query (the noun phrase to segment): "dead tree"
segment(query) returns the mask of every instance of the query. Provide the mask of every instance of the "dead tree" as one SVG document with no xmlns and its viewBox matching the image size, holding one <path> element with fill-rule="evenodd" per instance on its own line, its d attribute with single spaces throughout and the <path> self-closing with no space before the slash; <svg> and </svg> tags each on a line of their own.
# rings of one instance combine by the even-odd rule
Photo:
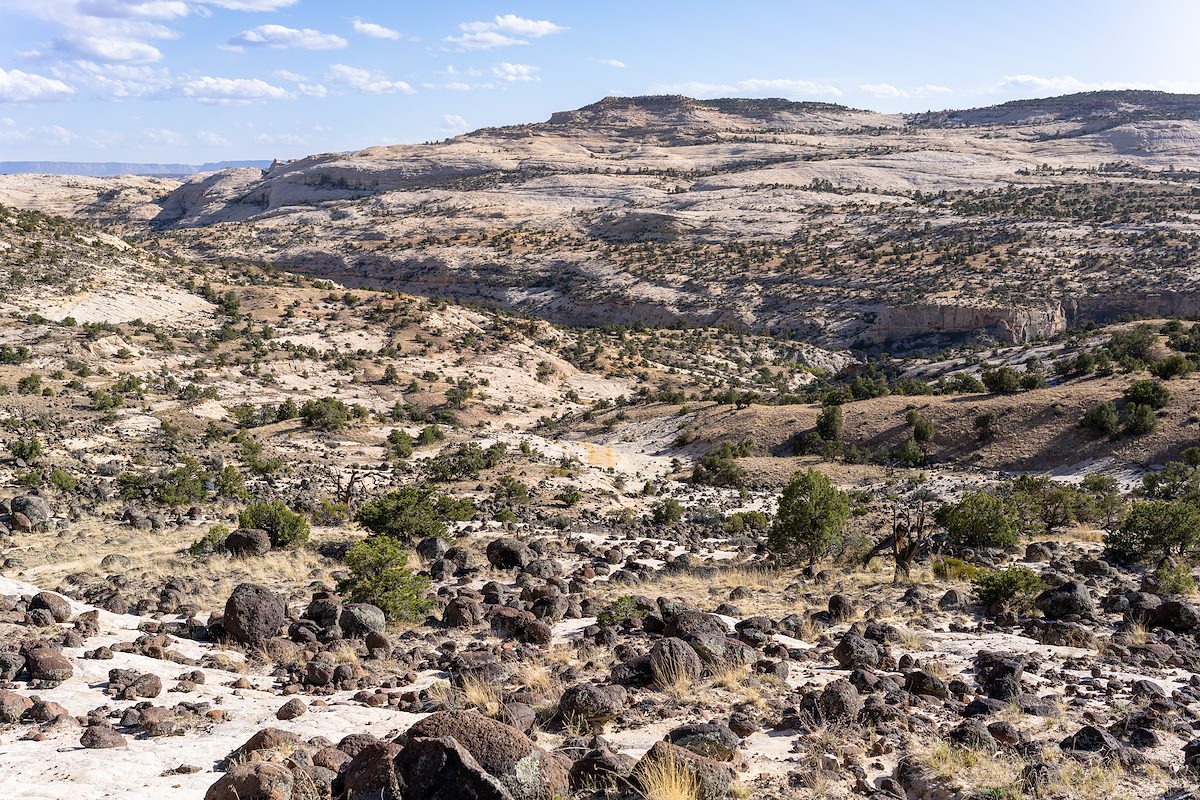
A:
<svg viewBox="0 0 1200 800">
<path fill-rule="evenodd" d="M 891 504 L 891 532 L 880 540 L 876 544 L 863 560 L 864 568 L 870 560 L 890 549 L 894 561 L 895 569 L 893 583 L 907 582 L 910 578 L 911 569 L 916 560 L 930 549 L 932 542 L 931 534 L 927 529 L 927 519 L 926 498 L 922 496 L 905 500 L 894 500 Z"/>
</svg>

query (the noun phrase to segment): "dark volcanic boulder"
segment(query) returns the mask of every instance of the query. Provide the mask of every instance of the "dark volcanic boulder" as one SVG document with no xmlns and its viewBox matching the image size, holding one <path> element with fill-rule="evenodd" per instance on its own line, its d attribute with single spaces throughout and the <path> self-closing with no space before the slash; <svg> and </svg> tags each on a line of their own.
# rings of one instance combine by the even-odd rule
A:
<svg viewBox="0 0 1200 800">
<path fill-rule="evenodd" d="M 69 621 L 72 613 L 69 602 L 59 595 L 43 591 L 34 595 L 29 604 L 29 610 L 45 609 L 49 612 L 55 622 L 60 623 Z"/>
<path fill-rule="evenodd" d="M 878 666 L 882 658 L 882 654 L 877 644 L 863 637 L 847 631 L 833 651 L 833 656 L 841 667 L 848 669 L 867 667 L 873 668 Z"/>
<path fill-rule="evenodd" d="M 13 515 L 21 515 L 26 518 L 32 527 L 44 526 L 49 520 L 51 516 L 51 509 L 49 503 L 40 496 L 27 494 L 15 497 L 11 502 L 10 507 Z"/>
<path fill-rule="evenodd" d="M 68 658 L 61 651 L 49 646 L 38 646 L 25 651 L 26 667 L 34 684 L 39 688 L 47 688 L 55 686 L 70 678 L 73 673 L 73 668 Z"/>
<path fill-rule="evenodd" d="M 822 691 L 817 703 L 823 720 L 827 722 L 854 722 L 863 710 L 864 702 L 855 686 L 845 679 L 838 679 L 827 685 Z"/>
<path fill-rule="evenodd" d="M 701 661 L 694 649 L 683 640 L 675 637 L 666 637 L 655 642 L 649 656 L 649 665 L 655 679 L 661 686 L 671 686 L 686 681 L 694 682 L 699 679 L 702 667 Z"/>
<path fill-rule="evenodd" d="M 1154 626 L 1162 627 L 1176 633 L 1187 633 L 1200 626 L 1200 615 L 1195 608 L 1184 602 L 1171 600 L 1163 603 L 1154 609 Z"/>
<path fill-rule="evenodd" d="M 404 787 L 404 797 L 418 797 L 424 800 L 514 800 L 515 796 L 500 780 L 483 769 L 465 746 L 452 737 L 416 738 L 405 745 L 395 759 L 396 772 Z"/>
<path fill-rule="evenodd" d="M 535 558 L 535 554 L 525 543 L 515 539 L 502 538 L 490 542 L 486 549 L 486 556 L 490 564 L 499 569 L 523 569 Z"/>
<path fill-rule="evenodd" d="M 237 586 L 227 601 L 222 622 L 226 634 L 235 641 L 246 646 L 260 646 L 278 634 L 286 620 L 286 608 L 282 597 L 260 585 L 244 583 Z"/>
<path fill-rule="evenodd" d="M 694 723 L 672 729 L 667 735 L 666 741 L 702 756 L 719 761 L 732 761 L 742 739 L 726 725 L 715 723 Z"/>
<path fill-rule="evenodd" d="M 624 709 L 627 698 L 625 687 L 617 685 L 578 684 L 567 689 L 559 701 L 559 713 L 565 719 L 583 720 L 595 728 L 601 727 L 621 713 Z"/>
<path fill-rule="evenodd" d="M 343 607 L 339 618 L 339 622 L 343 635 L 347 638 L 365 639 L 368 634 L 385 632 L 386 626 L 386 618 L 383 611 L 375 605 L 364 603 L 350 603 Z"/>
<path fill-rule="evenodd" d="M 1095 608 L 1086 586 L 1080 581 L 1071 581 L 1044 591 L 1035 598 L 1035 605 L 1051 621 L 1074 615 L 1087 616 L 1094 614 Z"/>
<path fill-rule="evenodd" d="M 235 765 L 211 786 L 204 795 L 204 800 L 291 800 L 295 781 L 292 772 L 279 764 L 267 762 L 250 762 Z"/>
<path fill-rule="evenodd" d="M 268 531 L 257 529 L 239 529 L 229 534 L 224 543 L 224 547 L 233 557 L 251 557 L 264 555 L 271 550 L 271 540 Z"/>
<path fill-rule="evenodd" d="M 512 727 L 473 712 L 437 712 L 419 721 L 396 741 L 403 747 L 395 766 L 413 797 L 446 799 L 472 796 L 460 794 L 433 794 L 437 786 L 453 788 L 460 782 L 483 789 L 488 784 L 472 771 L 476 767 L 496 779 L 514 800 L 554 800 L 555 796 L 569 797 L 569 778 L 567 768 L 558 758 L 535 746 L 521 733 Z M 416 741 L 450 739 L 461 745 L 461 750 L 444 743 L 417 748 L 406 754 Z M 429 794 L 412 788 L 418 780 Z M 464 750 L 475 761 L 474 765 L 461 757 Z M 478 796 L 504 798 L 500 794 Z"/>
</svg>

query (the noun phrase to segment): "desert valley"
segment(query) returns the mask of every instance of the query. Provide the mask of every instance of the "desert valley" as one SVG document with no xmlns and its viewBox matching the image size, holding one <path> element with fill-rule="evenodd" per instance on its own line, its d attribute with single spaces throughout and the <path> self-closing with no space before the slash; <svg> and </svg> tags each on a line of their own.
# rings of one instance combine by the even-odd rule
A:
<svg viewBox="0 0 1200 800">
<path fill-rule="evenodd" d="M 187 800 L 723 800 L 727 798 L 1200 799 L 1200 322 L 1200 95 L 1099 90 L 939 113 L 879 113 L 821 101 L 613 96 L 527 124 L 477 130 L 448 138 L 177 176 L 0 174 L 0 521 L 0 796 Z"/>
</svg>

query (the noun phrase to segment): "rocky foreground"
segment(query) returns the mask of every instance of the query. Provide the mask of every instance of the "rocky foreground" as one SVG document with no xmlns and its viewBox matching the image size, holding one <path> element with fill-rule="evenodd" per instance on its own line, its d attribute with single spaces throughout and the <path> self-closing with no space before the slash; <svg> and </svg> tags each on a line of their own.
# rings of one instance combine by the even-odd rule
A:
<svg viewBox="0 0 1200 800">
<path fill-rule="evenodd" d="M 1013 560 L 1035 568 L 1050 585 L 1026 614 L 974 605 L 963 584 L 925 577 L 924 585 L 894 586 L 882 572 L 780 570 L 749 547 L 708 539 L 686 525 L 643 537 L 525 529 L 516 536 L 470 525 L 453 544 L 431 538 L 417 546 L 426 573 L 436 577 L 436 608 L 422 626 L 390 630 L 374 605 L 344 602 L 325 585 L 279 593 L 249 582 L 236 586 L 221 611 L 207 612 L 189 601 L 188 577 L 166 579 L 154 597 L 123 590 L 121 557 L 105 559 L 106 576 L 54 593 L 14 579 L 0 578 L 0 776 L 7 798 L 190 797 L 218 800 L 317 798 L 493 798 L 503 800 L 602 797 L 688 798 L 775 797 L 963 798 L 1120 796 L 1192 798 L 1200 761 L 1200 612 L 1189 599 L 1157 593 L 1153 575 L 1120 571 L 1096 556 L 1096 545 L 1066 538 L 978 556 L 998 565 Z M 12 500 L 5 517 L 16 530 L 66 524 L 43 499 L 29 494 Z M 261 559 L 254 530 L 229 536 L 224 559 Z"/>
</svg>

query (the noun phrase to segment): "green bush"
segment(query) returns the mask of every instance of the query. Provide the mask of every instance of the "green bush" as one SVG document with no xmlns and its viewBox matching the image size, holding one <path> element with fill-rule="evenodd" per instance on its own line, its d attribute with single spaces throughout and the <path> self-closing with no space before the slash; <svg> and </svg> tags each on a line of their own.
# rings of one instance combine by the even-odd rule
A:
<svg viewBox="0 0 1200 800">
<path fill-rule="evenodd" d="M 913 440 L 919 444 L 927 443 L 932 439 L 934 431 L 934 426 L 932 421 L 916 409 L 911 409 L 906 415 L 906 421 L 913 428 L 912 436 Z"/>
<path fill-rule="evenodd" d="M 394 459 L 401 460 L 409 458 L 413 452 L 413 439 L 406 432 L 400 429 L 394 429 L 388 433 L 386 445 L 387 452 L 389 457 Z"/>
<path fill-rule="evenodd" d="M 1194 594 L 1196 587 L 1190 564 L 1182 563 L 1175 563 L 1164 560 L 1155 571 L 1156 590 L 1158 594 Z"/>
<path fill-rule="evenodd" d="M 982 440 L 988 440 L 995 436 L 997 432 L 998 416 L 996 412 L 992 411 L 979 413 L 974 419 L 973 426 L 978 437 Z"/>
<path fill-rule="evenodd" d="M 698 485 L 702 485 L 737 488 L 743 485 L 746 471 L 736 462 L 736 458 L 750 455 L 755 451 L 752 442 L 746 440 L 736 444 L 727 441 L 702 456 L 693 471 L 691 481 Z"/>
<path fill-rule="evenodd" d="M 1158 419 L 1152 407 L 1148 405 L 1134 404 L 1127 407 L 1125 420 L 1123 428 L 1124 432 L 1130 435 L 1140 435 L 1152 433 L 1157 429 Z"/>
<path fill-rule="evenodd" d="M 200 557 L 210 555 L 221 550 L 230 532 L 228 528 L 222 525 L 214 525 L 208 532 L 189 547 L 189 554 L 194 557 Z"/>
<path fill-rule="evenodd" d="M 935 577 L 941 580 L 956 581 L 974 581 L 981 572 L 980 568 L 960 559 L 948 556 L 939 559 L 934 562 L 932 567 Z"/>
<path fill-rule="evenodd" d="M 597 624 L 604 626 L 615 626 L 631 620 L 643 618 L 647 612 L 638 607 L 636 600 L 632 595 L 624 595 L 615 599 L 608 607 L 597 614 Z"/>
<path fill-rule="evenodd" d="M 923 465 L 926 461 L 926 457 L 924 452 L 917 443 L 914 437 L 909 437 L 901 447 L 894 453 L 894 457 L 897 462 L 909 467 L 918 467 Z"/>
<path fill-rule="evenodd" d="M 1192 502 L 1183 500 L 1173 501 L 1154 500 L 1134 503 L 1117 529 L 1105 535 L 1105 557 L 1119 563 L 1131 563 L 1135 562 L 1154 563 L 1169 556 L 1185 563 L 1194 563 L 1200 559 L 1200 508 Z"/>
<path fill-rule="evenodd" d="M 1037 573 L 1028 567 L 1018 566 L 1004 569 L 988 570 L 973 579 L 973 594 L 976 601 L 986 607 L 999 603 L 1018 611 L 1027 611 L 1033 607 L 1033 599 L 1048 587 Z"/>
<path fill-rule="evenodd" d="M 31 436 L 17 439 L 10 443 L 9 449 L 14 458 L 30 463 L 36 461 L 43 453 L 43 448 L 37 436 L 31 434 Z"/>
<path fill-rule="evenodd" d="M 1089 409 L 1082 417 L 1079 424 L 1083 428 L 1098 435 L 1105 436 L 1114 434 L 1119 428 L 1119 419 L 1117 411 L 1113 403 L 1105 401 L 1098 404 Z"/>
<path fill-rule="evenodd" d="M 811 566 L 835 546 L 845 529 L 849 516 L 849 498 L 847 494 L 833 486 L 826 475 L 814 469 L 808 469 L 793 476 L 782 492 L 776 516 L 768 535 L 768 546 L 786 559 L 805 561 Z"/>
<path fill-rule="evenodd" d="M 426 597 L 431 583 L 428 577 L 414 574 L 407 566 L 407 555 L 399 543 L 389 537 L 373 537 L 356 544 L 346 553 L 345 561 L 350 574 L 338 582 L 338 592 L 352 602 L 370 603 L 380 608 L 389 621 L 418 622 L 432 606 L 432 601 Z"/>
<path fill-rule="evenodd" d="M 1008 366 L 990 367 L 984 369 L 981 374 L 982 381 L 989 392 L 996 394 L 1013 394 L 1019 391 L 1021 384 L 1021 376 L 1016 370 Z"/>
<path fill-rule="evenodd" d="M 676 523 L 683 519 L 683 506 L 679 501 L 673 498 L 667 498 L 654 504 L 651 508 L 651 519 L 655 524 L 662 525 Z"/>
<path fill-rule="evenodd" d="M 468 520 L 475 514 L 475 505 L 469 498 L 457 499 L 447 495 L 437 494 L 429 487 L 405 486 L 386 495 L 370 500 L 359 507 L 354 519 L 374 535 L 388 537 L 405 544 L 412 543 L 431 536 L 450 539 L 447 522 Z"/>
<path fill-rule="evenodd" d="M 299 410 L 299 414 L 305 426 L 329 431 L 338 430 L 349 422 L 353 416 L 350 407 L 340 400 L 330 397 L 305 401 Z"/>
<path fill-rule="evenodd" d="M 1131 404 L 1144 405 L 1154 409 L 1163 408 L 1170 400 L 1170 391 L 1161 381 L 1151 380 L 1139 380 L 1127 387 L 1123 394 L 1127 402 Z"/>
<path fill-rule="evenodd" d="M 829 442 L 838 440 L 841 435 L 844 419 L 842 405 L 826 405 L 818 417 L 816 424 L 816 431 L 822 440 Z"/>
<path fill-rule="evenodd" d="M 70 473 L 58 467 L 53 467 L 49 475 L 49 482 L 60 491 L 67 492 L 73 491 L 78 485 L 78 479 Z"/>
<path fill-rule="evenodd" d="M 1018 540 L 1019 521 L 1015 507 L 1008 501 L 984 491 L 965 493 L 958 502 L 942 505 L 935 514 L 935 522 L 946 530 L 947 540 L 954 545 L 976 548 L 984 547 L 1001 548 L 1016 544 Z"/>
<path fill-rule="evenodd" d="M 281 547 L 304 544 L 308 540 L 310 533 L 310 524 L 303 514 L 292 511 L 281 499 L 268 502 L 258 502 L 247 507 L 239 514 L 239 525 L 243 528 L 263 529 L 269 534 L 273 547 Z"/>
</svg>

